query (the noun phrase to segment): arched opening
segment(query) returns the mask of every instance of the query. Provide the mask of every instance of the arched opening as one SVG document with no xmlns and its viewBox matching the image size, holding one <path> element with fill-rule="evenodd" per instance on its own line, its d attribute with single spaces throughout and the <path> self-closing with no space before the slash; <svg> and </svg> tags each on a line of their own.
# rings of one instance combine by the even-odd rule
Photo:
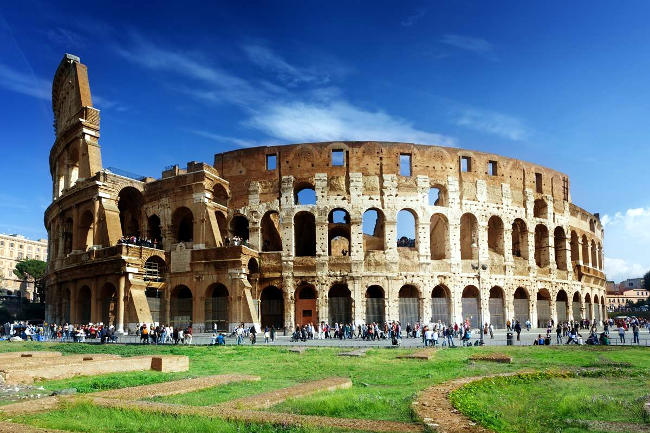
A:
<svg viewBox="0 0 650 433">
<path fill-rule="evenodd" d="M 217 242 L 217 246 L 224 246 L 227 238 L 229 237 L 228 231 L 227 220 L 226 216 L 223 212 L 219 211 L 215 211 L 215 215 L 221 241 Z"/>
<path fill-rule="evenodd" d="M 598 267 L 597 250 L 595 241 L 591 240 L 591 267 L 595 269 L 599 268 Z"/>
<path fill-rule="evenodd" d="M 61 302 L 61 306 L 62 322 L 65 323 L 71 323 L 71 294 L 70 289 L 66 288 L 63 291 Z"/>
<path fill-rule="evenodd" d="M 140 226 L 141 211 L 143 203 L 143 198 L 142 193 L 133 187 L 125 187 L 120 192 L 118 196 L 118 207 L 120 218 L 120 222 L 123 236 L 129 237 L 133 236 L 138 237 L 141 235 Z"/>
<path fill-rule="evenodd" d="M 314 215 L 311 212 L 303 211 L 297 213 L 294 217 L 294 239 L 295 257 L 316 256 L 316 227 Z"/>
<path fill-rule="evenodd" d="M 589 293 L 588 292 L 585 296 L 585 313 L 586 317 L 585 318 L 590 320 L 593 316 L 593 306 L 591 301 L 591 297 Z"/>
<path fill-rule="evenodd" d="M 607 319 L 607 311 L 606 307 L 605 300 L 604 296 L 601 296 L 601 302 L 600 306 L 601 318 L 602 321 L 606 321 Z"/>
<path fill-rule="evenodd" d="M 79 153 L 77 147 L 71 147 L 68 156 L 68 174 L 67 172 L 68 178 L 68 186 L 73 187 L 78 180 L 79 172 Z"/>
<path fill-rule="evenodd" d="M 580 294 L 577 290 L 573 295 L 572 304 L 572 310 L 573 320 L 580 320 L 581 318 L 581 298 Z"/>
<path fill-rule="evenodd" d="M 578 262 L 579 260 L 579 243 L 578 236 L 575 231 L 571 231 L 571 239 L 570 243 L 571 253 L 571 261 L 574 262 Z"/>
<path fill-rule="evenodd" d="M 600 310 L 600 306 L 599 299 L 598 295 L 594 295 L 593 300 L 593 312 L 594 322 L 598 327 L 600 324 L 601 317 Z"/>
<path fill-rule="evenodd" d="M 563 228 L 558 226 L 554 231 L 554 242 L 555 260 L 557 269 L 562 270 L 567 270 L 567 260 L 566 239 L 566 235 Z"/>
<path fill-rule="evenodd" d="M 232 234 L 231 244 L 236 245 L 246 244 L 249 238 L 249 221 L 245 216 L 241 215 L 235 215 L 232 219 L 230 225 L 230 230 Z"/>
<path fill-rule="evenodd" d="M 206 332 L 215 329 L 220 331 L 224 331 L 228 330 L 229 317 L 228 313 L 229 299 L 229 293 L 225 285 L 218 283 L 214 283 L 207 288 L 205 298 L 205 328 Z"/>
<path fill-rule="evenodd" d="M 348 212 L 342 209 L 334 209 L 329 213 L 328 220 L 328 247 L 330 256 L 346 256 L 350 255 L 350 217 Z"/>
<path fill-rule="evenodd" d="M 261 328 L 269 327 L 273 327 L 276 329 L 284 329 L 284 295 L 281 289 L 274 286 L 268 286 L 262 290 L 260 301 Z"/>
<path fill-rule="evenodd" d="M 416 215 L 411 209 L 401 209 L 397 215 L 397 247 L 406 248 L 416 248 L 416 241 L 417 219 Z"/>
<path fill-rule="evenodd" d="M 428 196 L 429 205 L 434 206 L 439 206 L 443 207 L 447 206 L 447 194 L 446 190 L 443 186 L 439 185 L 435 185 L 430 187 L 429 191 Z"/>
<path fill-rule="evenodd" d="M 537 320 L 539 328 L 545 328 L 551 319 L 551 297 L 549 292 L 545 289 L 540 289 L 537 293 Z"/>
<path fill-rule="evenodd" d="M 595 224 L 594 220 L 590 220 L 589 222 L 590 230 L 591 232 L 595 232 Z"/>
<path fill-rule="evenodd" d="M 420 298 L 418 289 L 412 285 L 405 285 L 400 290 L 398 295 L 399 301 L 399 320 L 404 328 L 408 324 L 412 325 L 420 321 L 419 306 L 419 298 Z"/>
<path fill-rule="evenodd" d="M 492 216 L 488 221 L 488 247 L 489 251 L 496 255 L 503 256 L 504 254 L 504 226 L 502 220 L 497 216 Z"/>
<path fill-rule="evenodd" d="M 449 235 L 449 226 L 447 218 L 442 214 L 437 213 L 432 216 L 430 222 L 430 242 L 431 260 L 442 260 L 450 258 Z"/>
<path fill-rule="evenodd" d="M 491 288 L 489 296 L 489 304 L 490 322 L 494 328 L 505 328 L 505 299 L 504 292 L 502 288 L 497 286 Z"/>
<path fill-rule="evenodd" d="M 296 205 L 316 205 L 316 195 L 315 191 L 314 186 L 308 183 L 300 183 L 295 187 L 294 192 L 294 199 Z"/>
<path fill-rule="evenodd" d="M 193 310 L 193 296 L 191 291 L 187 286 L 179 285 L 172 290 L 170 298 L 170 324 L 174 327 L 185 328 L 192 324 Z"/>
<path fill-rule="evenodd" d="M 117 324 L 117 291 L 114 285 L 110 283 L 106 283 L 102 289 L 101 294 L 99 298 L 102 323 L 107 326 Z"/>
<path fill-rule="evenodd" d="M 478 249 L 472 247 L 473 243 L 478 241 L 477 233 L 478 225 L 476 217 L 473 214 L 467 213 L 462 215 L 460 222 L 460 236 L 461 258 L 463 260 L 477 260 Z"/>
<path fill-rule="evenodd" d="M 180 207 L 173 212 L 172 221 L 173 229 L 177 242 L 193 242 L 193 215 L 190 209 L 186 207 Z"/>
<path fill-rule="evenodd" d="M 346 284 L 342 284 L 334 284 L 329 291 L 328 296 L 328 308 L 329 324 L 332 326 L 337 323 L 341 324 L 352 323 L 352 302 L 351 293 Z"/>
<path fill-rule="evenodd" d="M 538 224 L 535 229 L 535 260 L 538 267 L 549 267 L 549 239 L 548 230 L 546 226 L 542 224 Z"/>
<path fill-rule="evenodd" d="M 598 245 L 598 265 L 599 263 L 598 269 L 603 270 L 604 266 L 603 249 L 601 244 L 599 242 Z"/>
<path fill-rule="evenodd" d="M 91 290 L 88 286 L 84 286 L 80 288 L 77 297 L 77 323 L 82 324 L 86 324 L 90 323 L 91 319 Z"/>
<path fill-rule="evenodd" d="M 478 289 L 474 286 L 466 286 L 462 294 L 462 315 L 464 321 L 469 323 L 472 328 L 480 328 L 480 294 Z"/>
<path fill-rule="evenodd" d="M 253 258 L 250 258 L 247 264 L 247 270 L 249 275 L 255 274 L 259 274 L 259 264 L 256 258 L 251 257 Z"/>
<path fill-rule="evenodd" d="M 433 288 L 431 295 L 431 322 L 434 323 L 451 324 L 450 301 L 451 300 L 448 288 L 442 285 L 438 285 Z"/>
<path fill-rule="evenodd" d="M 90 247 L 94 245 L 93 232 L 94 219 L 92 211 L 86 210 L 81 216 L 79 221 L 78 230 L 78 237 L 77 237 L 79 244 L 77 249 L 84 251 L 87 251 Z"/>
<path fill-rule="evenodd" d="M 262 251 L 266 252 L 273 251 L 282 251 L 282 241 L 280 233 L 280 220 L 279 213 L 275 211 L 267 211 L 264 215 L 261 221 L 262 247 Z"/>
<path fill-rule="evenodd" d="M 365 294 L 366 302 L 366 323 L 376 323 L 382 326 L 385 322 L 385 293 L 382 287 L 377 285 L 373 285 L 368 287 Z"/>
<path fill-rule="evenodd" d="M 218 204 L 227 207 L 229 198 L 229 195 L 225 187 L 221 184 L 215 184 L 213 191 L 213 201 Z"/>
<path fill-rule="evenodd" d="M 165 280 L 166 264 L 165 260 L 158 256 L 150 256 L 145 262 L 144 266 L 144 270 L 143 281 L 163 282 Z"/>
<path fill-rule="evenodd" d="M 560 323 L 565 323 L 568 319 L 568 296 L 564 290 L 559 290 L 556 296 L 556 305 L 557 321 Z"/>
<path fill-rule="evenodd" d="M 523 259 L 527 261 L 529 256 L 528 247 L 528 238 L 527 227 L 525 223 L 522 219 L 516 218 L 512 225 L 512 253 L 513 257 L 517 258 L 518 257 Z"/>
<path fill-rule="evenodd" d="M 385 218 L 382 211 L 374 208 L 365 211 L 362 217 L 363 243 L 364 251 L 379 250 L 385 250 Z"/>
<path fill-rule="evenodd" d="M 145 294 L 153 322 L 157 322 L 160 323 L 163 318 L 161 312 L 165 310 L 162 307 L 162 302 L 163 292 L 156 287 L 148 286 L 145 290 Z"/>
<path fill-rule="evenodd" d="M 300 326 L 307 325 L 318 321 L 317 317 L 317 293 L 313 285 L 308 284 L 304 284 L 296 290 L 295 297 L 295 310 L 296 324 Z"/>
<path fill-rule="evenodd" d="M 548 216 L 548 207 L 546 201 L 542 199 L 536 199 L 534 202 L 534 217 L 539 218 L 547 218 Z"/>
<path fill-rule="evenodd" d="M 147 222 L 148 228 L 148 237 L 153 244 L 158 248 L 162 249 L 162 235 L 161 222 L 159 217 L 155 213 L 149 217 Z"/>
<path fill-rule="evenodd" d="M 582 237 L 582 261 L 583 265 L 588 266 L 590 266 L 590 257 L 589 246 L 589 242 L 585 234 Z"/>
<path fill-rule="evenodd" d="M 72 218 L 66 218 L 63 225 L 63 238 L 64 254 L 68 254 L 72 252 L 73 246 L 73 222 Z"/>
<path fill-rule="evenodd" d="M 526 320 L 530 320 L 530 306 L 529 295 L 527 291 L 523 287 L 519 287 L 515 290 L 513 303 L 514 309 L 514 319 L 519 321 L 521 325 L 524 324 Z"/>
</svg>

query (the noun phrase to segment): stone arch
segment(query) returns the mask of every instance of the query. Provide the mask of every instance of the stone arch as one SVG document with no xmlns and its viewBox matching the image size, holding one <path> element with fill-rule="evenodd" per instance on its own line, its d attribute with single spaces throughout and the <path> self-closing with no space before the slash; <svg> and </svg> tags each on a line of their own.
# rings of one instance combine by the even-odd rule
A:
<svg viewBox="0 0 650 433">
<path fill-rule="evenodd" d="M 296 325 L 301 326 L 310 324 L 318 321 L 318 309 L 317 300 L 318 298 L 317 291 L 312 284 L 303 283 L 296 289 L 294 298 L 295 300 L 295 313 Z"/>
<path fill-rule="evenodd" d="M 442 260 L 450 258 L 449 235 L 449 224 L 446 216 L 437 212 L 430 218 L 430 244 L 431 260 Z"/>
<path fill-rule="evenodd" d="M 100 307 L 99 311 L 101 312 L 100 316 L 103 324 L 107 326 L 112 325 L 117 326 L 117 290 L 113 284 L 107 281 L 102 288 L 98 300 Z"/>
<path fill-rule="evenodd" d="M 601 325 L 600 324 L 601 316 L 600 311 L 600 307 L 599 298 L 597 294 L 594 294 L 593 299 L 593 312 L 594 324 L 597 326 Z"/>
<path fill-rule="evenodd" d="M 591 266 L 590 258 L 589 243 L 589 242 L 586 235 L 582 235 L 582 261 L 585 266 Z"/>
<path fill-rule="evenodd" d="M 170 325 L 176 328 L 186 328 L 192 324 L 193 314 L 193 294 L 190 288 L 184 285 L 178 285 L 170 292 Z"/>
<path fill-rule="evenodd" d="M 572 311 L 573 319 L 576 320 L 580 320 L 581 318 L 581 301 L 582 301 L 580 292 L 579 291 L 575 291 L 572 298 Z"/>
<path fill-rule="evenodd" d="M 220 331 L 227 331 L 229 322 L 229 292 L 226 286 L 220 283 L 213 283 L 207 288 L 205 296 L 205 327 L 206 333 L 215 328 Z"/>
<path fill-rule="evenodd" d="M 505 328 L 505 294 L 503 289 L 499 286 L 495 286 L 490 289 L 488 304 L 490 315 L 490 322 L 494 328 Z"/>
<path fill-rule="evenodd" d="M 513 295 L 514 319 L 519 321 L 522 325 L 526 320 L 530 320 L 530 297 L 528 291 L 522 287 L 518 287 L 515 291 Z"/>
<path fill-rule="evenodd" d="M 67 156 L 67 171 L 66 175 L 68 182 L 68 187 L 74 186 L 77 182 L 79 178 L 79 166 L 80 162 L 79 153 L 77 146 L 71 146 L 68 151 Z"/>
<path fill-rule="evenodd" d="M 194 220 L 192 211 L 186 207 L 179 207 L 174 212 L 172 216 L 172 221 L 173 231 L 176 242 L 193 242 L 193 236 Z"/>
<path fill-rule="evenodd" d="M 490 217 L 488 221 L 488 245 L 489 251 L 498 255 L 503 256 L 504 254 L 504 225 L 502 219 L 495 215 Z"/>
<path fill-rule="evenodd" d="M 295 257 L 316 256 L 316 228 L 315 217 L 313 213 L 305 211 L 300 211 L 294 217 L 294 241 Z"/>
<path fill-rule="evenodd" d="M 592 219 L 590 219 L 589 224 L 590 230 L 591 232 L 595 232 L 595 221 Z"/>
<path fill-rule="evenodd" d="M 91 290 L 88 286 L 84 285 L 79 290 L 77 294 L 76 304 L 77 318 L 77 323 L 82 324 L 87 324 L 91 322 L 91 298 L 92 300 Z"/>
<path fill-rule="evenodd" d="M 604 269 L 604 260 L 602 244 L 599 241 L 597 245 L 598 253 L 598 257 L 599 269 L 602 270 Z"/>
<path fill-rule="evenodd" d="M 535 199 L 534 204 L 533 213 L 535 218 L 547 218 L 548 214 L 548 206 L 545 200 L 541 199 Z"/>
<path fill-rule="evenodd" d="M 539 328 L 545 328 L 552 317 L 551 314 L 551 295 L 547 289 L 542 288 L 537 291 L 537 319 Z"/>
<path fill-rule="evenodd" d="M 218 183 L 214 185 L 212 193 L 214 202 L 225 207 L 228 207 L 228 202 L 230 197 L 224 185 Z"/>
<path fill-rule="evenodd" d="M 165 279 L 165 275 L 167 268 L 165 260 L 159 256 L 153 255 L 146 260 L 144 264 L 144 271 L 143 280 L 146 281 L 163 282 Z"/>
<path fill-rule="evenodd" d="M 443 324 L 449 324 L 452 322 L 451 313 L 451 294 L 449 289 L 443 285 L 437 285 L 432 289 L 431 296 L 431 322 L 434 323 L 440 322 Z"/>
<path fill-rule="evenodd" d="M 375 208 L 370 208 L 365 211 L 362 217 L 363 243 L 364 251 L 379 250 L 385 250 L 385 217 L 382 210 Z"/>
<path fill-rule="evenodd" d="M 162 230 L 160 217 L 156 214 L 152 214 L 152 215 L 148 217 L 147 223 L 148 229 L 148 237 L 157 247 L 162 249 Z"/>
<path fill-rule="evenodd" d="M 372 285 L 367 288 L 365 295 L 366 301 L 366 323 L 376 323 L 382 326 L 385 322 L 385 291 L 380 285 Z"/>
<path fill-rule="evenodd" d="M 348 288 L 347 284 L 341 283 L 337 283 L 332 285 L 328 293 L 328 312 L 329 324 L 332 325 L 336 323 L 342 324 L 351 323 L 353 319 L 352 312 L 352 299 L 350 290 Z"/>
<path fill-rule="evenodd" d="M 282 251 L 282 239 L 280 233 L 280 217 L 278 211 L 267 211 L 264 215 L 261 221 L 262 249 L 263 252 L 272 251 Z"/>
<path fill-rule="evenodd" d="M 586 293 L 584 299 L 585 297 L 585 318 L 590 320 L 593 316 L 593 307 L 590 293 Z"/>
<path fill-rule="evenodd" d="M 118 206 L 122 235 L 128 237 L 132 236 L 139 237 L 142 235 L 140 222 L 142 214 L 142 207 L 144 200 L 142 193 L 134 187 L 126 186 L 128 187 L 123 188 L 118 195 Z"/>
<path fill-rule="evenodd" d="M 399 321 L 405 329 L 406 324 L 414 325 L 415 323 L 420 322 L 420 314 L 419 310 L 420 300 L 420 291 L 415 285 L 408 284 L 401 287 L 398 294 L 399 310 Z"/>
<path fill-rule="evenodd" d="M 478 249 L 471 246 L 478 241 L 478 222 L 476 216 L 470 213 L 466 213 L 461 216 L 460 223 L 460 238 L 461 260 L 476 260 Z"/>
<path fill-rule="evenodd" d="M 79 244 L 76 249 L 87 251 L 90 247 L 94 245 L 94 238 L 93 234 L 94 230 L 94 218 L 93 213 L 89 210 L 85 210 L 80 217 L 78 226 L 77 227 L 77 239 Z"/>
<path fill-rule="evenodd" d="M 264 288 L 261 293 L 260 300 L 260 314 L 261 322 L 260 324 L 262 328 L 269 327 L 274 327 L 277 329 L 284 329 L 284 294 L 282 290 L 275 286 L 270 285 Z"/>
<path fill-rule="evenodd" d="M 595 269 L 599 268 L 598 267 L 598 265 L 597 250 L 596 243 L 593 239 L 591 242 L 591 267 Z"/>
<path fill-rule="evenodd" d="M 242 244 L 247 242 L 249 238 L 249 220 L 243 215 L 239 214 L 232 217 L 230 224 L 230 231 L 232 235 L 233 239 L 231 241 L 233 244 L 235 241 L 235 236 L 241 239 Z"/>
<path fill-rule="evenodd" d="M 448 195 L 445 186 L 439 184 L 435 184 L 430 187 L 428 195 L 428 204 L 431 206 L 437 206 L 444 207 L 448 206 Z"/>
<path fill-rule="evenodd" d="M 68 254 L 72 252 L 73 248 L 73 220 L 71 217 L 67 217 L 64 221 L 62 228 L 62 233 L 64 250 L 64 254 Z"/>
<path fill-rule="evenodd" d="M 556 265 L 558 270 L 567 270 L 567 255 L 566 242 L 567 238 L 564 230 L 561 226 L 557 226 L 554 231 L 554 243 L 555 259 Z"/>
<path fill-rule="evenodd" d="M 576 264 L 579 260 L 579 243 L 578 236 L 576 232 L 572 230 L 571 233 L 570 247 L 571 253 L 571 261 Z"/>
<path fill-rule="evenodd" d="M 315 189 L 313 184 L 306 182 L 298 182 L 294 188 L 294 205 L 315 205 L 317 200 L 316 195 Z"/>
<path fill-rule="evenodd" d="M 350 216 L 347 210 L 340 208 L 336 208 L 331 210 L 328 216 L 328 255 L 333 256 L 339 256 L 350 255 L 351 247 L 350 220 Z"/>
<path fill-rule="evenodd" d="M 472 328 L 479 328 L 481 319 L 480 315 L 481 311 L 480 294 L 479 290 L 474 285 L 469 285 L 464 288 L 461 299 L 462 305 L 462 316 L 464 322 L 468 322 Z"/>
<path fill-rule="evenodd" d="M 218 243 L 217 246 L 224 246 L 226 238 L 229 237 L 227 221 L 226 215 L 221 211 L 215 211 L 215 217 L 221 240 L 221 243 Z"/>
<path fill-rule="evenodd" d="M 411 209 L 401 209 L 397 214 L 397 248 L 417 248 L 417 230 L 418 220 L 417 213 Z"/>
<path fill-rule="evenodd" d="M 518 218 L 513 221 L 512 227 L 512 253 L 513 257 L 519 257 L 527 261 L 529 256 L 528 239 L 528 235 L 526 223 L 522 219 Z"/>
<path fill-rule="evenodd" d="M 535 228 L 535 260 L 538 267 L 544 268 L 549 266 L 549 237 L 548 228 L 543 224 L 538 224 Z"/>
<path fill-rule="evenodd" d="M 560 288 L 556 295 L 556 306 L 557 322 L 560 323 L 566 322 L 568 319 L 568 312 L 569 306 L 568 301 L 568 297 L 567 292 Z"/>
</svg>

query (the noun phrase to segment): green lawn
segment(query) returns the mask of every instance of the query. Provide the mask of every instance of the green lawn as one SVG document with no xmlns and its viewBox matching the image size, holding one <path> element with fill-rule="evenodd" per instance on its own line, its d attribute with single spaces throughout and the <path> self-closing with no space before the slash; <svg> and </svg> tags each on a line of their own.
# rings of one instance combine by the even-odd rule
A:
<svg viewBox="0 0 650 433">
<path fill-rule="evenodd" d="M 650 350 L 641 348 L 533 347 L 463 348 L 438 350 L 430 361 L 394 359 L 408 349 L 371 349 L 364 358 L 338 357 L 339 349 L 327 348 L 309 349 L 302 354 L 292 353 L 281 347 L 211 347 L 87 345 L 45 343 L 0 343 L 0 351 L 15 350 L 57 350 L 67 353 L 114 353 L 127 356 L 157 353 L 164 354 L 182 354 L 190 357 L 190 371 L 182 373 L 141 372 L 79 378 L 41 383 L 49 390 L 75 387 L 79 393 L 159 382 L 188 377 L 226 373 L 256 374 L 262 377 L 260 382 L 237 383 L 186 394 L 154 399 L 172 403 L 207 406 L 235 398 L 332 376 L 350 377 L 354 385 L 349 389 L 319 393 L 309 397 L 289 400 L 269 410 L 275 411 L 343 417 L 413 421 L 410 403 L 417 391 L 453 378 L 516 371 L 524 369 L 553 369 L 587 367 L 625 368 L 636 376 L 629 380 L 608 377 L 588 379 L 602 385 L 599 389 L 586 384 L 584 390 L 594 389 L 608 397 L 608 383 L 620 381 L 622 393 L 627 390 L 637 398 L 635 383 L 643 383 L 647 390 L 650 373 Z M 82 431 L 115 432 L 238 431 L 279 431 L 268 426 L 248 426 L 243 430 L 241 425 L 211 419 L 175 417 L 172 424 L 169 416 L 145 414 L 134 411 L 92 408 L 84 403 L 53 412 L 23 417 L 21 421 L 45 427 Z M 505 352 L 513 357 L 513 364 L 499 364 L 467 361 L 469 356 L 479 350 L 486 352 Z M 487 406 L 477 409 L 493 415 L 494 411 L 512 412 L 511 406 L 498 406 L 504 399 L 497 393 L 489 394 L 483 399 Z M 627 406 L 611 404 L 604 415 L 608 420 L 629 419 L 625 414 Z M 570 397 L 573 379 L 556 379 L 567 386 L 562 388 L 558 385 L 551 389 L 564 389 Z M 283 431 L 308 432 L 317 430 L 291 428 Z M 564 414 L 551 405 L 550 411 L 561 418 Z M 522 389 L 531 388 L 527 383 Z M 587 379 L 575 379 L 576 383 Z"/>
</svg>

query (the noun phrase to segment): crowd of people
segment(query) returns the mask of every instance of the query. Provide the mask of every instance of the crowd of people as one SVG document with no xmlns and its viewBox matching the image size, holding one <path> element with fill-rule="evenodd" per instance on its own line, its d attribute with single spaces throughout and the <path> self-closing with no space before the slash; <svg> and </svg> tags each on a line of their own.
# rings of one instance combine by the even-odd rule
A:
<svg viewBox="0 0 650 433">
<path fill-rule="evenodd" d="M 102 323 L 91 323 L 84 325 L 67 323 L 58 325 L 54 323 L 49 324 L 45 322 L 37 325 L 24 322 L 7 322 L 0 329 L 0 337 L 16 341 L 20 340 L 25 341 L 47 341 L 70 342 L 85 342 L 89 340 L 95 341 L 97 340 L 102 343 L 119 341 L 113 325 L 106 326 Z"/>
<path fill-rule="evenodd" d="M 193 336 L 192 323 L 185 327 L 174 327 L 167 325 L 142 323 L 137 325 L 136 336 L 139 337 L 141 344 L 186 344 L 192 344 Z"/>
<path fill-rule="evenodd" d="M 147 238 L 142 238 L 134 236 L 123 236 L 118 240 L 118 244 L 132 245 L 137 246 L 152 248 L 159 249 L 161 243 L 156 239 L 151 240 Z"/>
</svg>

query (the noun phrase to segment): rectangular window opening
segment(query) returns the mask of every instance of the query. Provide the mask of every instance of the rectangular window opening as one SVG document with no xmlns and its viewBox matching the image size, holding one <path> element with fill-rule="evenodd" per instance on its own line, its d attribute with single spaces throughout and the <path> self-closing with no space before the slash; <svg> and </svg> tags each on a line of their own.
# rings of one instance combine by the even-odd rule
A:
<svg viewBox="0 0 650 433">
<path fill-rule="evenodd" d="M 331 154 L 332 160 L 332 166 L 344 166 L 344 151 L 340 149 L 334 149 L 336 150 L 332 150 L 332 156 Z"/>
<path fill-rule="evenodd" d="M 498 172 L 497 171 L 497 161 L 489 161 L 488 164 L 488 174 L 491 176 L 497 176 Z"/>
<path fill-rule="evenodd" d="M 538 193 L 542 193 L 543 191 L 542 173 L 535 173 L 536 192 Z"/>
<path fill-rule="evenodd" d="M 401 176 L 410 177 L 411 175 L 411 154 L 400 154 L 400 174 Z"/>
<path fill-rule="evenodd" d="M 461 159 L 461 171 L 464 172 L 471 172 L 471 157 L 466 156 L 462 156 Z"/>
<path fill-rule="evenodd" d="M 277 155 L 275 154 L 269 154 L 267 155 L 266 156 L 266 170 L 275 170 L 277 166 Z"/>
</svg>

